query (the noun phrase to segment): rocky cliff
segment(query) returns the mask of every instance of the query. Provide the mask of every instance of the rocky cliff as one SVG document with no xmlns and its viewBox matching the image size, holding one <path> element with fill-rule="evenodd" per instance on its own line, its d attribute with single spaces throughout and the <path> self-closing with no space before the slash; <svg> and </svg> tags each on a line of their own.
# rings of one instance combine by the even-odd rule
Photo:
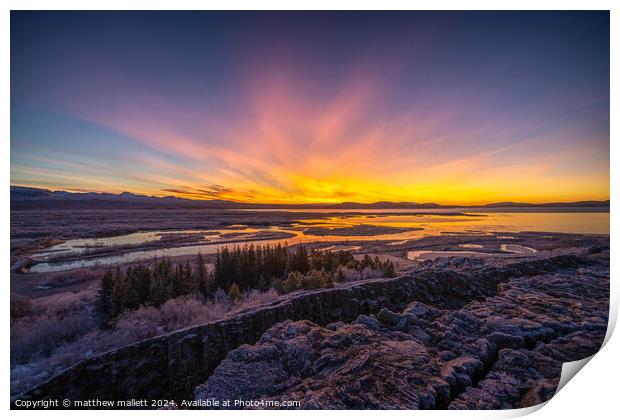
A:
<svg viewBox="0 0 620 420">
<path fill-rule="evenodd" d="M 324 327 L 305 321 L 279 323 L 264 334 L 256 345 L 243 345 L 231 352 L 205 384 L 196 389 L 198 400 L 299 401 L 302 409 L 495 409 L 524 407 L 541 403 L 551 398 L 557 387 L 563 362 L 581 359 L 591 355 L 600 347 L 606 331 L 608 280 L 605 273 L 580 269 L 565 269 L 559 273 L 513 278 L 499 285 L 496 295 L 470 302 L 456 310 L 414 301 L 399 314 L 384 307 L 376 316 L 361 315 L 352 323 L 337 322 Z"/>
<path fill-rule="evenodd" d="M 429 397 L 397 398 L 402 407 L 456 407 L 470 405 L 473 383 L 480 392 L 486 392 L 485 381 L 478 381 L 481 374 L 487 379 L 491 371 L 500 373 L 503 350 L 524 353 L 530 362 L 544 359 L 554 349 L 535 357 L 523 352 L 535 352 L 539 343 L 553 344 L 554 340 L 582 330 L 601 332 L 606 324 L 608 285 L 592 274 L 599 311 L 595 314 L 578 299 L 589 289 L 578 289 L 570 274 L 597 264 L 587 249 L 560 253 L 545 253 L 496 265 L 468 266 L 467 270 L 429 268 L 409 273 L 394 279 L 376 279 L 344 284 L 328 289 L 290 294 L 273 303 L 221 321 L 197 326 L 147 340 L 85 360 L 44 383 L 14 398 L 27 399 L 58 398 L 81 399 L 97 398 L 111 400 L 137 398 L 192 399 L 197 385 L 207 382 L 196 395 L 202 399 L 213 393 L 230 392 L 221 386 L 236 370 L 230 363 L 253 363 L 242 352 L 263 352 L 263 346 L 276 346 L 271 356 L 277 366 L 285 357 L 275 340 L 285 340 L 280 332 L 294 326 L 291 338 L 317 335 L 317 350 L 300 366 L 278 373 L 288 385 L 248 392 L 236 381 L 236 389 L 253 396 L 276 397 L 297 394 L 308 385 L 300 385 L 304 381 L 320 383 L 321 374 L 336 362 L 323 358 L 322 351 L 340 340 L 355 351 L 358 356 L 340 354 L 351 375 L 363 371 L 367 381 L 378 372 L 364 371 L 365 362 L 354 368 L 355 357 L 363 357 L 364 346 L 382 342 L 384 347 L 374 349 L 377 361 L 381 355 L 392 354 L 396 360 L 386 368 L 394 373 L 409 356 L 419 367 L 428 359 L 427 376 L 405 376 L 403 380 L 420 382 L 420 387 L 428 388 L 425 377 L 438 378 L 434 400 Z M 544 292 L 548 278 L 566 270 L 570 275 L 553 282 L 558 286 L 549 294 Z M 535 303 L 520 311 L 519 287 L 524 287 Z M 535 309 L 551 305 L 561 317 L 552 317 L 553 311 L 539 316 Z M 308 399 L 308 406 L 332 406 L 332 402 Z M 576 319 L 573 313 L 578 310 L 595 320 Z M 385 381 L 385 390 L 398 389 L 400 383 Z M 364 345 L 354 345 L 358 333 L 367 337 Z M 598 340 L 578 355 L 596 350 Z M 289 321 L 307 321 L 299 325 L 279 322 Z M 303 345 L 297 360 L 304 360 Z M 239 346 L 258 342 L 256 347 Z M 253 379 L 245 376 L 247 387 Z M 376 313 L 377 318 L 361 316 Z M 567 305 L 564 298 L 575 298 Z M 506 404 L 518 405 L 519 401 L 511 401 Z M 535 286 L 525 286 L 525 279 Z M 339 380 L 346 381 L 348 376 L 344 375 Z M 484 302 L 496 302 L 490 307 Z"/>
</svg>

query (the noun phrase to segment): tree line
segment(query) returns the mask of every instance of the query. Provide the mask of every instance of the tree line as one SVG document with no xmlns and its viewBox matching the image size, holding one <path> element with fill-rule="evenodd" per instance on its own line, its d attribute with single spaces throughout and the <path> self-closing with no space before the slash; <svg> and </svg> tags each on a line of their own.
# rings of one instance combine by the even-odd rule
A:
<svg viewBox="0 0 620 420">
<path fill-rule="evenodd" d="M 333 283 L 345 280 L 344 269 L 360 272 L 366 269 L 378 270 L 385 277 L 395 277 L 395 265 L 389 260 L 382 260 L 365 255 L 363 259 L 358 260 L 348 251 L 335 252 L 316 250 L 309 252 L 305 246 L 288 247 L 280 245 L 251 245 L 231 248 L 225 247 L 217 252 L 212 270 L 207 270 L 206 262 L 203 254 L 198 254 L 193 263 L 187 262 L 173 264 L 169 258 L 164 257 L 153 261 L 149 264 L 139 264 L 123 271 L 119 267 L 108 269 L 101 279 L 98 297 L 98 308 L 107 319 L 113 318 L 125 310 L 138 308 L 143 305 L 159 306 L 170 299 L 186 295 L 194 295 L 205 300 L 213 297 L 216 292 L 227 295 L 231 301 L 237 301 L 241 299 L 243 292 L 253 289 L 264 291 L 274 288 L 280 293 L 289 293 L 296 290 L 330 287 Z"/>
<path fill-rule="evenodd" d="M 128 267 L 124 272 L 118 266 L 114 269 L 108 269 L 101 279 L 97 298 L 98 308 L 106 318 L 114 318 L 126 309 L 135 309 L 143 305 L 160 306 L 169 299 L 192 294 L 206 298 L 210 295 L 209 285 L 210 280 L 203 254 L 198 254 L 192 266 L 189 262 L 173 264 L 170 259 L 165 257 L 154 260 L 151 264 L 145 265 L 141 263 L 136 266 Z"/>
</svg>

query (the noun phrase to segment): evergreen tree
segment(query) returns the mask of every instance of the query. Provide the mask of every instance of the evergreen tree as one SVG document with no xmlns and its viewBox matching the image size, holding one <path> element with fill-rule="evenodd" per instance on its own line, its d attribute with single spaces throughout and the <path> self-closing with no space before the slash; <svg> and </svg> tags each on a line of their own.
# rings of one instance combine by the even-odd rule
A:
<svg viewBox="0 0 620 420">
<path fill-rule="evenodd" d="M 170 298 L 170 285 L 173 275 L 173 267 L 170 259 L 164 257 L 159 260 L 156 260 L 153 266 L 151 287 L 150 294 L 150 300 L 153 305 L 159 306 L 165 302 Z"/>
<path fill-rule="evenodd" d="M 181 296 L 183 287 L 182 284 L 182 266 L 176 266 L 173 271 L 169 285 L 170 290 L 169 291 L 169 297 L 174 298 Z"/>
<path fill-rule="evenodd" d="M 118 266 L 115 271 L 113 276 L 112 303 L 112 316 L 115 317 L 119 315 L 127 306 L 128 292 L 124 274 L 122 272 Z"/>
<path fill-rule="evenodd" d="M 305 251 L 305 247 L 299 244 L 291 254 L 292 263 L 291 268 L 292 271 L 296 271 L 304 275 L 308 270 L 309 266 L 308 257 Z"/>
<path fill-rule="evenodd" d="M 322 269 L 319 273 L 319 288 L 329 288 L 333 286 L 333 279 L 331 275 L 327 272 L 323 270 Z"/>
<path fill-rule="evenodd" d="M 261 274 L 258 281 L 257 286 L 258 290 L 264 292 L 268 290 L 270 285 L 269 284 L 265 279 L 265 277 Z"/>
<path fill-rule="evenodd" d="M 129 309 L 133 309 L 137 308 L 140 304 L 140 298 L 138 288 L 138 280 L 135 269 L 129 266 L 125 273 L 125 284 L 127 291 L 126 307 Z"/>
<path fill-rule="evenodd" d="M 153 268 L 153 276 L 160 278 L 163 282 L 165 284 L 169 283 L 172 275 L 173 268 L 172 263 L 170 259 L 163 256 L 161 259 L 155 261 Z"/>
<path fill-rule="evenodd" d="M 113 274 L 111 269 L 108 269 L 103 276 L 100 281 L 100 286 L 97 297 L 97 306 L 99 310 L 103 315 L 106 319 L 112 316 L 113 310 L 112 296 L 113 286 L 114 288 Z"/>
<path fill-rule="evenodd" d="M 209 276 L 205 264 L 205 260 L 202 254 L 200 253 L 196 256 L 195 264 L 193 273 L 194 283 L 193 288 L 196 293 L 203 298 L 207 298 L 211 292 L 209 282 Z"/>
<path fill-rule="evenodd" d="M 362 269 L 369 267 L 373 269 L 377 268 L 370 256 L 366 254 L 363 259 L 362 264 Z"/>
<path fill-rule="evenodd" d="M 184 264 L 179 264 L 174 267 L 170 282 L 170 297 L 174 298 L 186 295 L 191 294 L 193 290 L 192 285 L 192 276 L 191 267 L 188 262 Z"/>
<path fill-rule="evenodd" d="M 268 245 L 235 247 L 231 250 L 225 247 L 218 251 L 213 271 L 206 270 L 205 257 L 199 253 L 193 265 L 189 262 L 174 264 L 166 257 L 154 261 L 150 266 L 139 265 L 129 268 L 123 273 L 118 266 L 115 270 L 107 270 L 100 281 L 100 286 L 97 296 L 97 307 L 106 319 L 115 317 L 126 309 L 134 309 L 142 305 L 151 305 L 160 306 L 170 298 L 192 294 L 207 298 L 219 290 L 221 295 L 235 302 L 242 300 L 244 290 L 255 289 L 266 291 L 271 287 L 281 293 L 288 293 L 302 289 L 308 290 L 331 287 L 334 281 L 346 281 L 344 267 L 360 272 L 367 268 L 381 271 L 384 277 L 396 277 L 396 270 L 393 262 L 387 258 L 384 262 L 378 257 L 371 258 L 368 254 L 361 260 L 356 259 L 349 251 L 340 251 L 336 253 L 314 250 L 309 253 L 303 245 L 291 248 L 278 244 L 274 246 Z"/>
<path fill-rule="evenodd" d="M 270 278 L 265 275 L 263 256 L 263 247 L 261 246 L 257 246 L 256 250 L 255 263 L 254 269 L 259 280 L 259 284 L 261 279 L 266 283 L 266 279 Z"/>
<path fill-rule="evenodd" d="M 384 265 L 383 268 L 383 275 L 390 278 L 392 277 L 396 277 L 396 274 L 394 265 L 391 260 L 387 260 Z"/>
<path fill-rule="evenodd" d="M 216 259 L 215 268 L 215 288 L 221 288 L 225 290 L 229 290 L 231 285 L 234 272 L 234 259 L 233 254 L 226 246 L 220 250 Z"/>
<path fill-rule="evenodd" d="M 337 256 L 338 260 L 338 265 L 346 266 L 348 264 L 355 260 L 353 256 L 350 251 L 340 251 Z"/>
<path fill-rule="evenodd" d="M 283 283 L 281 287 L 283 293 L 290 293 L 294 291 L 298 290 L 303 286 L 304 277 L 300 272 L 295 271 L 289 273 L 286 279 Z"/>
<path fill-rule="evenodd" d="M 141 264 L 134 268 L 134 275 L 135 279 L 134 284 L 131 288 L 135 288 L 135 291 L 134 291 L 138 305 L 144 305 L 148 303 L 150 299 L 151 283 L 151 270 Z"/>
<path fill-rule="evenodd" d="M 158 307 L 167 301 L 169 297 L 167 288 L 162 278 L 158 276 L 153 278 L 150 294 L 150 300 L 151 304 Z"/>
</svg>

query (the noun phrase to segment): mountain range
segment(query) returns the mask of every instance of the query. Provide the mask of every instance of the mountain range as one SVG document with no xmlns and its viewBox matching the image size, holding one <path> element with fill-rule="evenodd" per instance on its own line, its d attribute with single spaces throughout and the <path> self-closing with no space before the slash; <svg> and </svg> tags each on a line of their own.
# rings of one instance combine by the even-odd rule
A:
<svg viewBox="0 0 620 420">
<path fill-rule="evenodd" d="M 382 201 L 373 203 L 346 202 L 335 204 L 316 203 L 308 204 L 290 204 L 246 203 L 224 200 L 194 200 L 171 196 L 159 197 L 143 195 L 125 192 L 119 194 L 90 192 L 71 192 L 58 190 L 54 191 L 46 189 L 18 186 L 10 186 L 10 199 L 13 204 L 29 202 L 86 203 L 94 205 L 98 204 L 149 205 L 179 205 L 206 208 L 251 209 L 263 209 L 267 208 L 278 209 L 294 208 L 301 209 L 340 209 L 344 210 L 365 209 L 430 209 L 453 208 L 506 208 L 517 207 L 522 208 L 535 207 L 552 208 L 556 207 L 585 208 L 609 208 L 610 200 L 598 201 L 557 202 L 538 204 L 510 202 L 501 202 L 475 206 L 459 205 L 444 205 L 433 203 L 399 202 Z"/>
</svg>

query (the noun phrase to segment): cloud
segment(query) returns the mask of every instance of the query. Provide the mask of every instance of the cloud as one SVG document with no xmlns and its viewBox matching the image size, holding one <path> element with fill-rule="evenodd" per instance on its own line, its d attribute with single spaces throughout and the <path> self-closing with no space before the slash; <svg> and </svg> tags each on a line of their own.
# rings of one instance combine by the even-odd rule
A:
<svg viewBox="0 0 620 420">
<path fill-rule="evenodd" d="M 181 197 L 197 199 L 212 199 L 235 200 L 239 199 L 239 197 L 244 197 L 248 199 L 254 198 L 255 196 L 253 191 L 235 189 L 216 184 L 200 187 L 193 187 L 185 186 L 178 188 L 165 188 L 161 189 L 162 192 L 171 193 Z"/>
</svg>

